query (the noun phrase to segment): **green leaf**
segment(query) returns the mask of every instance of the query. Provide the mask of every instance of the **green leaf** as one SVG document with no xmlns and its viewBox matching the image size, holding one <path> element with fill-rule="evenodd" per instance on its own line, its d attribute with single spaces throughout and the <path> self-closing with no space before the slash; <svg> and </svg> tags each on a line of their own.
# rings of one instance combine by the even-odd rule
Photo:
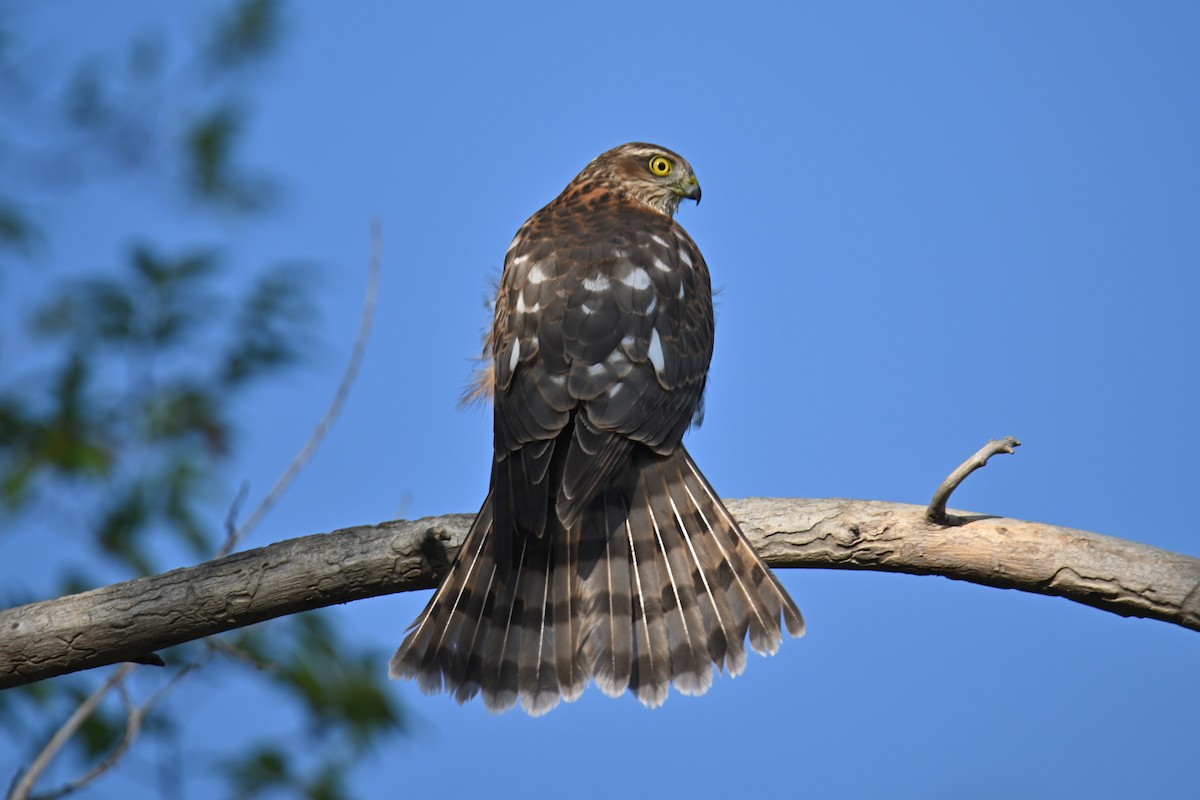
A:
<svg viewBox="0 0 1200 800">
<path fill-rule="evenodd" d="M 97 758 L 110 752 L 116 745 L 123 734 L 126 716 L 122 713 L 110 712 L 100 707 L 84 721 L 79 729 L 79 733 L 85 755 L 90 758 Z"/>
<path fill-rule="evenodd" d="M 209 48 L 209 60 L 213 66 L 222 69 L 234 68 L 267 56 L 278 42 L 280 25 L 279 4 L 274 0 L 241 0 L 218 21 Z"/>
<path fill-rule="evenodd" d="M 153 570 L 141 541 L 151 515 L 150 504 L 145 487 L 138 482 L 126 489 L 106 510 L 97 529 L 97 539 L 102 548 L 109 554 L 132 567 L 140 574 L 151 574 Z"/>
<path fill-rule="evenodd" d="M 40 232 L 24 212 L 14 204 L 0 198 L 0 248 L 9 248 L 27 251 L 37 239 L 41 238 Z"/>
<path fill-rule="evenodd" d="M 0 499 L 7 508 L 16 509 L 26 502 L 36 480 L 46 471 L 63 477 L 101 478 L 110 472 L 114 460 L 109 443 L 105 439 L 104 426 L 88 395 L 91 371 L 89 363 L 79 351 L 71 352 L 56 374 L 48 399 L 49 406 L 34 411 L 30 403 L 13 396 L 0 398 Z"/>
<path fill-rule="evenodd" d="M 244 114 L 230 102 L 217 107 L 194 122 L 187 133 L 186 146 L 191 191 L 197 198 L 241 211 L 253 211 L 262 208 L 269 199 L 269 187 L 263 180 L 250 177 L 237 171 L 233 163 L 235 149 L 244 125 Z"/>
<path fill-rule="evenodd" d="M 97 129 L 110 123 L 114 113 L 105 89 L 105 81 L 100 63 L 94 59 L 85 63 L 77 69 L 66 92 L 65 107 L 67 117 L 74 125 L 87 129 Z"/>
<path fill-rule="evenodd" d="M 221 416 L 222 403 L 217 395 L 189 382 L 181 382 L 165 386 L 145 399 L 142 415 L 144 436 L 150 443 L 193 442 L 199 442 L 210 455 L 225 455 L 228 451 L 229 431 L 227 423 Z"/>
<path fill-rule="evenodd" d="M 284 660 L 277 678 L 307 706 L 315 730 L 326 736 L 336 733 L 344 737 L 354 750 L 362 750 L 378 736 L 401 732 L 405 729 L 402 715 L 385 683 L 379 666 L 384 660 L 383 654 L 367 650 L 357 650 L 342 639 L 325 614 L 310 612 L 297 617 L 295 649 Z"/>
<path fill-rule="evenodd" d="M 87 279 L 71 283 L 34 315 L 34 331 L 42 336 L 68 336 L 84 349 L 94 350 L 105 345 L 129 345 L 142 349 L 181 344 L 187 336 L 212 319 L 213 293 L 204 287 L 203 280 L 216 274 L 216 256 L 207 251 L 189 253 L 174 259 L 160 255 L 143 244 L 132 248 L 125 273 L 116 277 Z"/>
<path fill-rule="evenodd" d="M 236 385 L 273 372 L 296 361 L 306 340 L 305 332 L 315 314 L 304 287 L 307 276 L 299 265 L 282 265 L 262 276 L 244 299 L 236 317 L 233 343 L 227 348 L 221 373 L 222 383 Z"/>
<path fill-rule="evenodd" d="M 229 760 L 224 764 L 224 769 L 235 789 L 235 798 L 251 798 L 261 794 L 268 790 L 287 787 L 294 784 L 289 755 L 281 749 L 270 745 L 262 745 L 239 758 Z"/>
<path fill-rule="evenodd" d="M 128 51 L 128 72 L 136 81 L 149 82 L 157 78 L 162 72 L 166 57 L 166 45 L 162 37 L 158 35 L 142 35 L 131 44 Z"/>
<path fill-rule="evenodd" d="M 39 310 L 34 318 L 34 331 L 45 336 L 67 335 L 88 346 L 105 343 L 130 341 L 135 338 L 136 326 L 135 322 L 136 302 L 131 292 L 117 281 L 109 279 L 92 279 L 73 284 L 58 297 Z"/>
<path fill-rule="evenodd" d="M 209 529 L 202 523 L 199 515 L 192 507 L 199 493 L 198 486 L 204 479 L 202 470 L 185 458 L 173 463 L 166 474 L 166 494 L 164 510 L 164 516 L 176 532 L 198 557 L 212 552 L 213 544 Z"/>
<path fill-rule="evenodd" d="M 345 800 L 349 797 L 345 785 L 345 765 L 331 762 L 324 765 L 315 777 L 305 785 L 303 796 L 309 800 Z"/>
</svg>

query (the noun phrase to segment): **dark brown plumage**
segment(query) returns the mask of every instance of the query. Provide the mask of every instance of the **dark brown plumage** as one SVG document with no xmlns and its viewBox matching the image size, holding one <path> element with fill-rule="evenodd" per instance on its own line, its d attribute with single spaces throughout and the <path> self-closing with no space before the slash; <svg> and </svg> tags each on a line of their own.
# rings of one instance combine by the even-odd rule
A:
<svg viewBox="0 0 1200 800">
<path fill-rule="evenodd" d="M 494 457 L 490 491 L 453 567 L 390 663 L 393 677 L 415 678 L 424 692 L 452 691 L 460 703 L 480 693 L 491 711 L 517 704 L 537 715 L 579 695 L 590 678 L 610 696 L 630 690 L 646 705 L 661 705 L 671 684 L 686 694 L 702 694 L 712 682 L 712 666 L 737 674 L 745 667 L 745 637 L 756 652 L 774 653 L 782 639 L 781 617 L 791 635 L 802 635 L 804 624 L 797 606 L 752 549 L 680 441 L 700 406 L 713 346 L 714 324 L 709 271 L 696 245 L 672 216 L 682 198 L 700 199 L 699 185 L 688 162 L 663 147 L 633 142 L 606 152 L 589 164 L 557 198 L 522 225 L 507 253 L 490 336 L 490 387 L 494 402 Z"/>
</svg>

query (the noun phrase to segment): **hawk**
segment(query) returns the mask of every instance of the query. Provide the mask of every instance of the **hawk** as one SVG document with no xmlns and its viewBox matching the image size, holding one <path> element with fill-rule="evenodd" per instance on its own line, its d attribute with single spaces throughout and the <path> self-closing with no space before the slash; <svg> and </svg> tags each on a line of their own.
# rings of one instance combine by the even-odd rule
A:
<svg viewBox="0 0 1200 800">
<path fill-rule="evenodd" d="M 746 666 L 745 639 L 756 652 L 774 654 L 782 639 L 781 618 L 791 636 L 801 636 L 805 624 L 795 603 L 754 550 L 680 441 L 700 408 L 715 339 L 710 272 L 695 242 L 673 217 L 682 199 L 701 200 L 701 188 L 689 163 L 666 147 L 630 142 L 597 156 L 554 200 L 523 223 L 507 252 L 487 347 L 490 364 L 482 391 L 493 395 L 494 445 L 490 490 L 454 564 L 390 663 L 392 677 L 414 678 L 425 693 L 452 692 L 460 704 L 480 693 L 488 710 L 503 711 L 518 703 L 533 716 L 578 697 L 590 679 L 611 697 L 629 690 L 646 706 L 660 706 L 672 684 L 684 694 L 703 694 L 713 682 L 713 666 L 737 676 Z"/>
</svg>

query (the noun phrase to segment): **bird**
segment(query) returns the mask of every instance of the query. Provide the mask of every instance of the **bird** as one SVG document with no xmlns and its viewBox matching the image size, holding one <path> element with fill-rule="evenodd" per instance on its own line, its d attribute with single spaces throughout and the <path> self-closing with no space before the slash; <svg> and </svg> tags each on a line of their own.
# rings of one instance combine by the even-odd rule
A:
<svg viewBox="0 0 1200 800">
<path fill-rule="evenodd" d="M 714 668 L 738 676 L 746 666 L 746 639 L 755 652 L 774 655 L 787 633 L 802 636 L 805 624 L 796 603 L 754 550 L 681 441 L 700 413 L 714 344 L 715 325 L 710 273 L 699 248 L 674 216 L 683 200 L 701 201 L 701 187 L 689 161 L 665 147 L 635 141 L 610 149 L 592 160 L 559 195 L 520 226 L 505 256 L 476 396 L 492 400 L 494 443 L 489 492 L 445 578 L 389 663 L 392 678 L 414 679 L 423 693 L 451 693 L 460 704 L 480 695 L 488 711 L 501 712 L 518 705 L 535 717 L 579 696 L 590 681 L 610 697 L 630 692 L 648 708 L 663 704 L 672 685 L 683 695 L 703 695 L 713 683 Z"/>
</svg>

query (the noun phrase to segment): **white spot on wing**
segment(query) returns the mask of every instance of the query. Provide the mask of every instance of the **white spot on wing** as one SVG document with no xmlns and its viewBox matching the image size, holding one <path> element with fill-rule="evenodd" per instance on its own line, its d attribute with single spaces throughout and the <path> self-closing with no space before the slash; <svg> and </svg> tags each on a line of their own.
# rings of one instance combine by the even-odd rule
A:
<svg viewBox="0 0 1200 800">
<path fill-rule="evenodd" d="M 520 340 L 514 340 L 512 348 L 510 352 L 509 363 L 508 367 L 510 372 L 514 372 L 519 362 L 520 354 Z"/>
<path fill-rule="evenodd" d="M 678 251 L 678 256 L 690 270 L 694 265 L 690 255 L 685 248 L 680 248 Z"/>
<path fill-rule="evenodd" d="M 515 309 L 516 313 L 521 314 L 535 314 L 540 311 L 540 301 L 531 306 L 526 306 L 523 294 L 519 291 Z"/>
<path fill-rule="evenodd" d="M 649 275 L 644 268 L 638 267 L 633 270 L 627 275 L 621 279 L 621 283 L 636 290 L 643 290 L 649 287 L 651 282 Z"/>
<path fill-rule="evenodd" d="M 657 234 L 651 234 L 650 238 L 654 242 L 658 244 L 663 247 L 671 247 L 667 240 Z"/>
<path fill-rule="evenodd" d="M 652 265 L 661 271 L 666 272 L 671 272 L 671 266 L 659 257 L 655 256 L 652 260 Z"/>
<path fill-rule="evenodd" d="M 583 286 L 586 290 L 594 292 L 607 291 L 610 287 L 610 281 L 606 276 L 597 274 L 584 279 Z"/>
<path fill-rule="evenodd" d="M 544 281 L 547 277 L 540 264 L 535 264 L 528 274 L 528 282 L 534 284 L 539 284 Z"/>
<path fill-rule="evenodd" d="M 653 313 L 656 308 L 657 304 L 657 296 L 652 295 L 649 303 L 645 311 L 646 316 Z"/>
<path fill-rule="evenodd" d="M 665 359 L 659 334 L 657 329 L 653 329 L 648 349 L 648 356 L 657 373 L 662 374 L 665 369 Z"/>
<path fill-rule="evenodd" d="M 683 299 L 685 295 L 685 284 L 681 279 L 678 295 L 678 299 Z"/>
</svg>

